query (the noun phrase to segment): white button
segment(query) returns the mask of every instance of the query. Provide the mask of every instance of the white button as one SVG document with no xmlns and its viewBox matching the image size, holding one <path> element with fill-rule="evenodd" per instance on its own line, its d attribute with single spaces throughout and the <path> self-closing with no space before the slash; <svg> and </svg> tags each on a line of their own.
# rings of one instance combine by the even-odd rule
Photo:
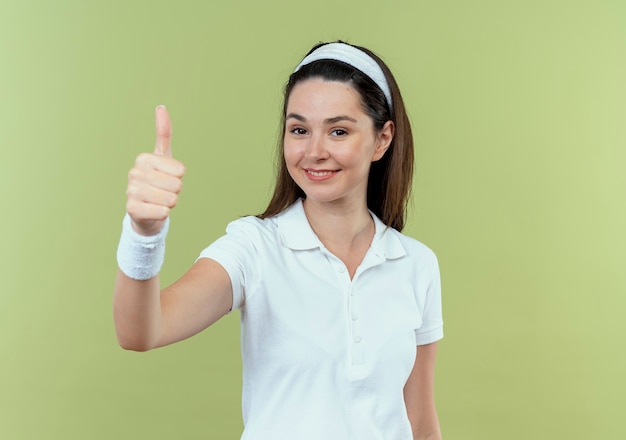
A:
<svg viewBox="0 0 626 440">
<path fill-rule="evenodd" d="M 354 338 L 354 342 L 356 343 L 360 343 L 361 341 L 361 337 L 359 336 L 355 336 Z"/>
<path fill-rule="evenodd" d="M 357 321 L 358 320 L 358 316 L 356 314 L 352 314 L 351 318 L 352 318 L 353 321 Z"/>
<path fill-rule="evenodd" d="M 344 273 L 345 271 L 345 267 L 342 266 L 338 268 L 338 270 L 340 273 Z"/>
</svg>

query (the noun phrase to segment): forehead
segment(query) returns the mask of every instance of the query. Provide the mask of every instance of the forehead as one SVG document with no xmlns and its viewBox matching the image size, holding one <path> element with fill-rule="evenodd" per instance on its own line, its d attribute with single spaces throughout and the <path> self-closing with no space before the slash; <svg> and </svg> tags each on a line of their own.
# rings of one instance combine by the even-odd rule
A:
<svg viewBox="0 0 626 440">
<path fill-rule="evenodd" d="M 287 102 L 287 112 L 321 114 L 334 116 L 338 114 L 355 114 L 360 113 L 364 115 L 360 95 L 349 82 L 329 81 L 318 78 L 313 78 L 301 82 L 295 85 L 292 89 Z"/>
</svg>

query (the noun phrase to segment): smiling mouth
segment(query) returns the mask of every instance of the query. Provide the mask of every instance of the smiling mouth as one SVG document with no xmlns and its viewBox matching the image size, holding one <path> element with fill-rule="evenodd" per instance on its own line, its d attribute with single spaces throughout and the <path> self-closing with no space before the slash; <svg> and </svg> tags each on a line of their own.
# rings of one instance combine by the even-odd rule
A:
<svg viewBox="0 0 626 440">
<path fill-rule="evenodd" d="M 335 171 L 325 170 L 321 171 L 306 169 L 304 171 L 313 176 L 318 177 L 328 176 L 334 173 L 335 173 Z"/>
</svg>

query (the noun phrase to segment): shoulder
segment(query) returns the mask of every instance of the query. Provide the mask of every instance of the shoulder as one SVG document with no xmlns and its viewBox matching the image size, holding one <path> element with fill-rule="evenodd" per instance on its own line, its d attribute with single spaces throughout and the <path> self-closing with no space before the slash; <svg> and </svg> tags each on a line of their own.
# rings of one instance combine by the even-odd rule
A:
<svg viewBox="0 0 626 440">
<path fill-rule="evenodd" d="M 402 233 L 394 229 L 390 228 L 388 229 L 396 236 L 408 253 L 421 256 L 425 258 L 436 259 L 436 254 L 432 249 L 422 242 L 412 237 Z"/>
<path fill-rule="evenodd" d="M 232 221 L 227 224 L 226 231 L 228 233 L 248 232 L 257 230 L 260 231 L 265 230 L 271 228 L 271 219 L 262 219 L 255 216 L 250 215 Z"/>
<path fill-rule="evenodd" d="M 438 264 L 436 254 L 432 249 L 422 242 L 412 237 L 400 232 L 392 228 L 388 227 L 380 230 L 378 245 L 383 248 L 388 258 L 400 258 L 404 263 L 414 265 L 424 269 L 432 268 Z"/>
<path fill-rule="evenodd" d="M 411 278 L 429 283 L 433 280 L 439 277 L 439 264 L 438 259 L 434 251 L 422 242 L 414 238 L 389 227 L 385 234 L 390 234 L 390 240 L 399 244 L 401 251 L 397 254 L 400 258 L 395 259 L 397 268 L 402 273 Z"/>
<path fill-rule="evenodd" d="M 308 236 L 307 230 L 310 229 L 300 200 L 299 200 L 280 213 L 272 217 L 262 218 L 255 216 L 246 216 L 230 222 L 226 228 L 226 237 L 233 239 L 269 244 L 274 244 L 281 243 L 291 248 L 291 242 L 300 240 L 302 236 Z"/>
<path fill-rule="evenodd" d="M 250 240 L 257 240 L 270 245 L 279 245 L 292 250 L 311 249 L 319 246 L 319 242 L 311 228 L 306 217 L 301 200 L 299 200 L 280 213 L 274 216 L 266 218 L 262 218 L 251 216 L 241 218 L 230 223 L 226 228 L 227 236 L 234 236 L 245 237 Z"/>
<path fill-rule="evenodd" d="M 262 219 L 255 216 L 247 216 L 231 221 L 226 228 L 226 237 L 231 240 L 243 241 L 250 243 L 265 243 L 269 241 L 276 241 L 278 233 L 275 221 L 271 218 Z"/>
</svg>

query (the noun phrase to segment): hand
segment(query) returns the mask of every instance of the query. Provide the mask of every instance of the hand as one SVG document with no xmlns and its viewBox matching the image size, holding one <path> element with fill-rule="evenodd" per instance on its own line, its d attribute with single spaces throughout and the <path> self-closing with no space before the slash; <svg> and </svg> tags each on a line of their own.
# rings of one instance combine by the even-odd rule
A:
<svg viewBox="0 0 626 440">
<path fill-rule="evenodd" d="M 132 220 L 133 228 L 141 235 L 154 235 L 160 231 L 172 208 L 178 204 L 178 196 L 182 188 L 182 178 L 186 170 L 182 163 L 172 158 L 171 145 L 172 126 L 169 114 L 164 106 L 157 106 L 155 115 L 156 123 L 156 146 L 153 154 L 143 153 L 136 158 L 135 165 L 129 172 L 127 192 L 127 202 L 126 209 Z"/>
</svg>

